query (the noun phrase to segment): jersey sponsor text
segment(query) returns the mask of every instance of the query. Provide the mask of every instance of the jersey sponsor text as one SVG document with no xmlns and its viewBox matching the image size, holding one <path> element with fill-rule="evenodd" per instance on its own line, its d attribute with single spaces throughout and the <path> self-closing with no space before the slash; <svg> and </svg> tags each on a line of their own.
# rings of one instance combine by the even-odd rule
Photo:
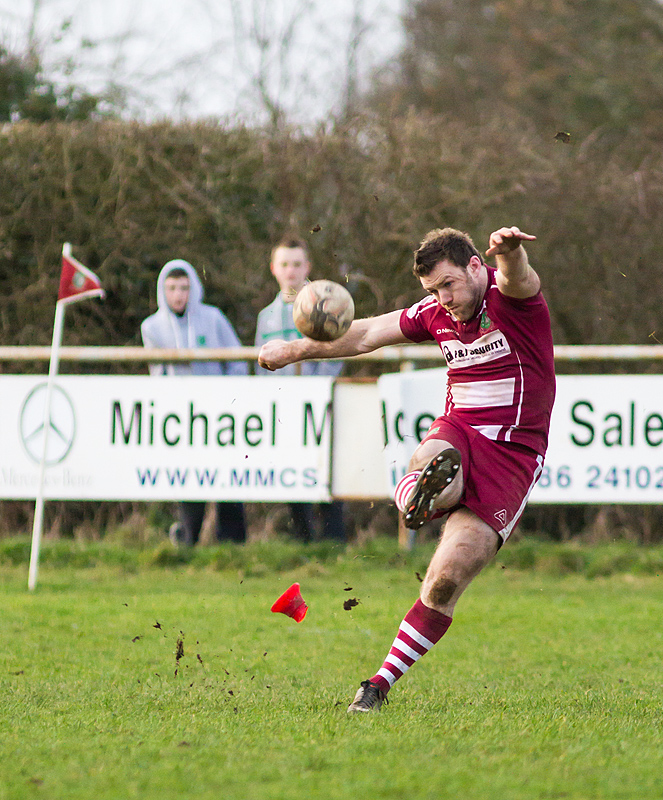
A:
<svg viewBox="0 0 663 800">
<path fill-rule="evenodd" d="M 498 329 L 476 339 L 472 344 L 464 344 L 457 340 L 447 340 L 440 344 L 450 369 L 461 368 L 484 363 L 498 359 L 511 353 L 511 349 L 506 338 Z"/>
</svg>

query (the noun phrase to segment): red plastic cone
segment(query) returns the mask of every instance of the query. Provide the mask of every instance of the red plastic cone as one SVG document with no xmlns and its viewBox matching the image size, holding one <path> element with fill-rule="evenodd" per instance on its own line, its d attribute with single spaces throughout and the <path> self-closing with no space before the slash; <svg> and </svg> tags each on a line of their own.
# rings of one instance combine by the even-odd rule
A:
<svg viewBox="0 0 663 800">
<path fill-rule="evenodd" d="M 301 596 L 299 583 L 295 583 L 283 593 L 271 607 L 271 611 L 277 613 L 282 613 L 292 618 L 297 622 L 301 622 L 307 613 L 308 607 Z"/>
</svg>

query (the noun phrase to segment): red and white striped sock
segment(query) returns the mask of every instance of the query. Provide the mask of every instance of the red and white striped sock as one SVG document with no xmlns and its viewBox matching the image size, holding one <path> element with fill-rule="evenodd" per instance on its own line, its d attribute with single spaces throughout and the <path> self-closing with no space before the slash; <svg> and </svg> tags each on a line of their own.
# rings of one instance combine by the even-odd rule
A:
<svg viewBox="0 0 663 800">
<path fill-rule="evenodd" d="M 396 487 L 394 497 L 395 503 L 399 511 L 404 512 L 407 506 L 407 503 L 418 478 L 421 473 L 421 470 L 417 470 L 406 474 L 399 482 Z"/>
<path fill-rule="evenodd" d="M 400 625 L 399 630 L 386 659 L 377 674 L 370 679 L 371 683 L 377 684 L 386 693 L 391 687 L 410 667 L 433 647 L 446 632 L 452 622 L 452 618 L 424 605 L 421 600 L 417 600 Z"/>
</svg>

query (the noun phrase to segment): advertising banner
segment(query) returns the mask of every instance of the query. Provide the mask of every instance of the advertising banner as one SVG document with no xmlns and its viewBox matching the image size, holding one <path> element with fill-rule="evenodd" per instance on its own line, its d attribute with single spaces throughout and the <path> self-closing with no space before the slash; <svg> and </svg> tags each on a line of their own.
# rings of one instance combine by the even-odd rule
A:
<svg viewBox="0 0 663 800">
<path fill-rule="evenodd" d="M 206 377 L 58 376 L 52 393 L 50 425 L 48 432 L 44 497 L 51 499 L 158 500 L 323 501 L 330 499 L 331 402 L 333 379 L 326 377 Z M 0 498 L 35 499 L 43 450 L 46 380 L 44 376 L 0 376 Z"/>
<path fill-rule="evenodd" d="M 325 501 L 330 499 L 330 460 L 334 468 L 333 495 L 351 499 L 390 497 L 420 439 L 445 405 L 446 369 L 433 369 L 383 375 L 376 384 L 342 382 L 335 391 L 332 420 L 332 379 L 327 377 L 208 377 L 58 376 L 53 393 L 44 491 L 47 499 L 114 500 L 160 500 Z M 541 503 L 660 503 L 663 499 L 663 376 L 559 376 L 546 465 L 529 501 Z M 44 432 L 45 376 L 0 376 L 0 499 L 35 499 Z"/>
<path fill-rule="evenodd" d="M 605 376 L 558 376 L 557 393 L 552 418 L 548 452 L 541 477 L 530 497 L 531 503 L 659 503 L 663 501 L 663 376 L 655 375 Z M 378 380 L 383 421 L 383 435 L 386 476 L 391 491 L 405 472 L 410 455 L 432 421 L 444 410 L 445 392 L 445 368 L 387 375 Z"/>
</svg>

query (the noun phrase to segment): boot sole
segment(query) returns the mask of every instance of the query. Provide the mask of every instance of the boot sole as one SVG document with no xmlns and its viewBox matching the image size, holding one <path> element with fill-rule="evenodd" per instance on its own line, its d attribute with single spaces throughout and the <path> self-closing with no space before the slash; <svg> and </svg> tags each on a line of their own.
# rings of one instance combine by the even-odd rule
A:
<svg viewBox="0 0 663 800">
<path fill-rule="evenodd" d="M 450 448 L 434 456 L 421 473 L 414 488 L 412 497 L 403 515 L 404 523 L 408 529 L 416 530 L 423 526 L 433 515 L 437 510 L 434 505 L 436 499 L 452 482 L 456 476 L 461 464 L 460 453 L 454 448 Z"/>
</svg>

